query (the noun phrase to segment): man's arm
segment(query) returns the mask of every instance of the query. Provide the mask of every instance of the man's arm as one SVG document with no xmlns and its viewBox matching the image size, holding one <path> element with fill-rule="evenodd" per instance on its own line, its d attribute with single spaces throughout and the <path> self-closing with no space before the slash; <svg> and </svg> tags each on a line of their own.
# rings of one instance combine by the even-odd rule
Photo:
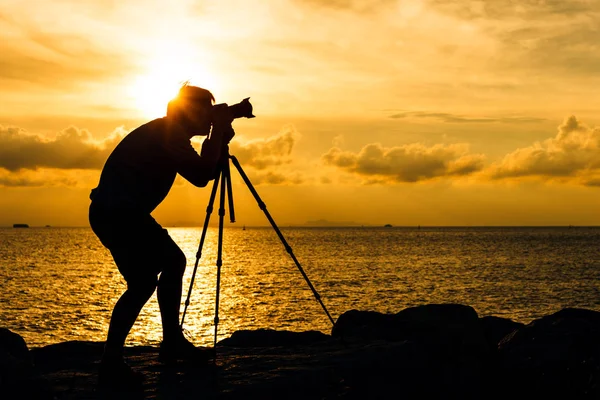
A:
<svg viewBox="0 0 600 400">
<path fill-rule="evenodd" d="M 183 139 L 188 143 L 179 143 L 170 147 L 169 152 L 178 173 L 192 184 L 198 187 L 203 187 L 207 185 L 209 181 L 215 177 L 218 162 L 220 155 L 220 151 L 216 151 L 210 152 L 211 156 L 202 156 L 198 154 L 189 141 L 189 139 Z"/>
<path fill-rule="evenodd" d="M 203 142 L 200 157 L 188 141 L 186 145 L 182 146 L 184 151 L 173 154 L 174 159 L 177 167 L 177 172 L 194 185 L 200 187 L 206 186 L 208 182 L 216 177 L 218 166 L 222 156 L 226 156 L 228 152 L 228 144 L 235 134 L 231 124 L 232 120 L 231 116 L 226 107 L 220 109 L 221 113 L 216 113 L 210 137 Z"/>
</svg>

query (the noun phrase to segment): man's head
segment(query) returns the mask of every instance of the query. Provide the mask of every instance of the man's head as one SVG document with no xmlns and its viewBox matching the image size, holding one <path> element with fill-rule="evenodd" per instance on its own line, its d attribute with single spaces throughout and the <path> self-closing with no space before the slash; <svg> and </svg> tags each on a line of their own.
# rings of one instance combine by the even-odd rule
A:
<svg viewBox="0 0 600 400">
<path fill-rule="evenodd" d="M 167 118 L 172 120 L 185 128 L 191 136 L 196 135 L 208 135 L 210 131 L 212 118 L 211 113 L 212 107 L 215 100 L 211 92 L 196 86 L 191 86 L 186 83 L 181 87 L 176 98 L 170 101 L 167 108 Z"/>
</svg>

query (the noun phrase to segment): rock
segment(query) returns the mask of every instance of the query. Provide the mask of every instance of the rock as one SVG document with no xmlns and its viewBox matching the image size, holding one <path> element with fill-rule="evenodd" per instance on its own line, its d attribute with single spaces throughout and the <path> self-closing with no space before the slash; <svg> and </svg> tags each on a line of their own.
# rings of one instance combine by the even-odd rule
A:
<svg viewBox="0 0 600 400">
<path fill-rule="evenodd" d="M 218 344 L 223 346 L 238 347 L 258 347 L 289 346 L 308 345 L 324 342 L 331 340 L 331 336 L 318 331 L 293 332 L 291 331 L 280 331 L 269 329 L 259 329 L 257 330 L 242 330 L 234 332 L 230 337 L 222 340 Z"/>
<path fill-rule="evenodd" d="M 480 320 L 484 335 L 490 347 L 496 348 L 502 339 L 516 330 L 525 326 L 525 324 L 516 322 L 509 319 L 492 316 L 481 317 Z"/>
<path fill-rule="evenodd" d="M 526 396 L 559 398 L 596 399 L 600 398 L 600 312 L 582 309 L 566 308 L 554 314 L 535 320 L 505 337 L 499 345 L 500 366 L 505 389 L 509 391 L 521 387 L 520 391 Z"/>
<path fill-rule="evenodd" d="M 405 333 L 405 321 L 396 318 L 395 314 L 384 314 L 373 311 L 368 311 L 350 310 L 339 316 L 332 329 L 331 333 L 332 337 L 341 338 L 344 340 L 356 339 L 365 340 L 402 340 L 406 338 Z"/>
<path fill-rule="evenodd" d="M 473 347 L 475 352 L 481 351 L 485 353 L 489 351 L 477 313 L 472 307 L 455 304 L 432 304 L 407 308 L 395 314 L 384 314 L 371 311 L 362 311 L 352 310 L 345 313 L 340 316 L 332 329 L 332 336 L 342 338 L 346 340 L 386 340 L 393 341 L 412 340 L 420 342 L 429 342 L 453 348 L 459 347 L 462 352 L 464 346 Z"/>
<path fill-rule="evenodd" d="M 66 342 L 48 345 L 43 347 L 31 350 L 32 355 L 37 369 L 44 370 L 49 367 L 52 368 L 59 368 L 66 365 L 71 366 L 81 360 L 93 359 L 100 360 L 104 346 L 104 342 L 69 341 Z"/>
<path fill-rule="evenodd" d="M 46 388 L 46 382 L 37 375 L 34 369 L 34 365 L 31 354 L 23 338 L 19 335 L 5 328 L 0 328 L 0 398 L 5 399 L 21 398 L 34 400 L 39 399 L 50 399 L 51 395 Z"/>
<path fill-rule="evenodd" d="M 67 342 L 28 351 L 34 357 L 34 373 L 11 392 L 0 391 L 0 398 L 51 399 L 167 399 L 219 398 L 225 399 L 268 398 L 339 400 L 374 398 L 430 398 L 475 399 L 533 398 L 600 399 L 600 312 L 579 309 L 566 309 L 525 325 L 494 317 L 479 318 L 471 306 L 436 304 L 409 308 L 394 314 L 383 314 L 370 311 L 350 311 L 340 316 L 331 336 L 318 332 L 297 332 L 266 330 L 236 332 L 218 344 L 216 363 L 167 367 L 157 361 L 158 349 L 154 347 L 126 347 L 125 352 L 128 363 L 146 377 L 139 394 L 105 393 L 97 389 L 97 370 L 103 344 L 90 342 Z M 48 391 L 36 389 L 44 387 L 47 382 Z"/>
<path fill-rule="evenodd" d="M 489 351 L 477 313 L 472 307 L 456 304 L 432 304 L 407 308 L 397 313 L 395 317 L 407 321 L 413 337 L 419 340 L 426 340 L 441 344 L 446 348 L 463 352 L 467 350 L 477 353 L 481 352 L 485 353 Z"/>
<path fill-rule="evenodd" d="M 464 398 L 476 397 L 486 383 L 489 375 L 492 352 L 496 349 L 491 348 L 486 339 L 476 311 L 471 307 L 455 304 L 432 304 L 405 309 L 395 314 L 382 314 L 370 311 L 350 311 L 341 315 L 332 330 L 332 336 L 353 343 L 357 341 L 370 342 L 379 340 L 392 341 L 409 341 L 417 350 L 419 360 L 429 366 L 421 370 L 408 367 L 401 368 L 417 372 L 409 374 L 412 378 L 405 384 L 410 386 L 411 382 L 422 382 L 422 393 L 410 393 L 418 397 L 423 397 L 424 393 L 434 397 L 454 395 Z M 403 360 L 397 360 L 396 364 L 388 366 L 395 371 Z"/>
<path fill-rule="evenodd" d="M 33 368 L 33 364 L 32 359 L 25 341 L 21 336 L 5 328 L 0 328 L 0 376 L 4 377 L 8 374 L 18 373 L 27 371 Z"/>
<path fill-rule="evenodd" d="M 395 314 L 384 314 L 372 311 L 363 311 L 353 310 L 346 312 L 340 316 L 332 329 L 332 337 L 357 338 L 368 340 L 404 340 L 414 338 L 420 338 L 423 333 L 427 334 L 450 326 L 464 325 L 470 325 L 474 326 L 478 324 L 478 315 L 472 307 L 455 304 L 433 304 L 407 308 Z"/>
</svg>

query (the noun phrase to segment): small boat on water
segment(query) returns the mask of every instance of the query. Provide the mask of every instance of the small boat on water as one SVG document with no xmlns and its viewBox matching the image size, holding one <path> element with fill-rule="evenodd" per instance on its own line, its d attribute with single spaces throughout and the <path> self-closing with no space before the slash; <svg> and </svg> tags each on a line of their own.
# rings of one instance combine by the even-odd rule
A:
<svg viewBox="0 0 600 400">
<path fill-rule="evenodd" d="M 13 224 L 13 228 L 29 228 L 29 225 L 28 224 L 18 223 L 17 224 Z"/>
</svg>

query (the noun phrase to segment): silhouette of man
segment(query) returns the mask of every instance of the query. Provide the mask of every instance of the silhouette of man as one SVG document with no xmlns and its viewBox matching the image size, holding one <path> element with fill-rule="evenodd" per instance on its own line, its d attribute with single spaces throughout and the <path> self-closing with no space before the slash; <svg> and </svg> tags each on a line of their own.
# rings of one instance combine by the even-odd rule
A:
<svg viewBox="0 0 600 400">
<path fill-rule="evenodd" d="M 184 83 L 177 97 L 168 104 L 166 116 L 149 122 L 132 131 L 121 141 L 108 158 L 103 168 L 98 187 L 92 190 L 89 217 L 91 227 L 104 246 L 109 249 L 119 270 L 127 283 L 127 288 L 114 306 L 99 371 L 100 383 L 141 381 L 141 376 L 133 371 L 124 361 L 123 352 L 125 341 L 139 313 L 156 289 L 162 322 L 163 340 L 160 346 L 159 360 L 165 363 L 187 360 L 206 361 L 215 354 L 213 350 L 196 347 L 185 338 L 179 326 L 179 314 L 182 291 L 182 280 L 186 265 L 186 257 L 169 235 L 152 217 L 151 212 L 165 199 L 178 173 L 195 186 L 203 187 L 216 176 L 219 162 L 234 134 L 231 124 L 234 118 L 226 105 L 213 106 L 214 98 L 210 91 Z M 208 136 L 199 155 L 191 145 L 190 140 L 195 135 Z"/>
</svg>

